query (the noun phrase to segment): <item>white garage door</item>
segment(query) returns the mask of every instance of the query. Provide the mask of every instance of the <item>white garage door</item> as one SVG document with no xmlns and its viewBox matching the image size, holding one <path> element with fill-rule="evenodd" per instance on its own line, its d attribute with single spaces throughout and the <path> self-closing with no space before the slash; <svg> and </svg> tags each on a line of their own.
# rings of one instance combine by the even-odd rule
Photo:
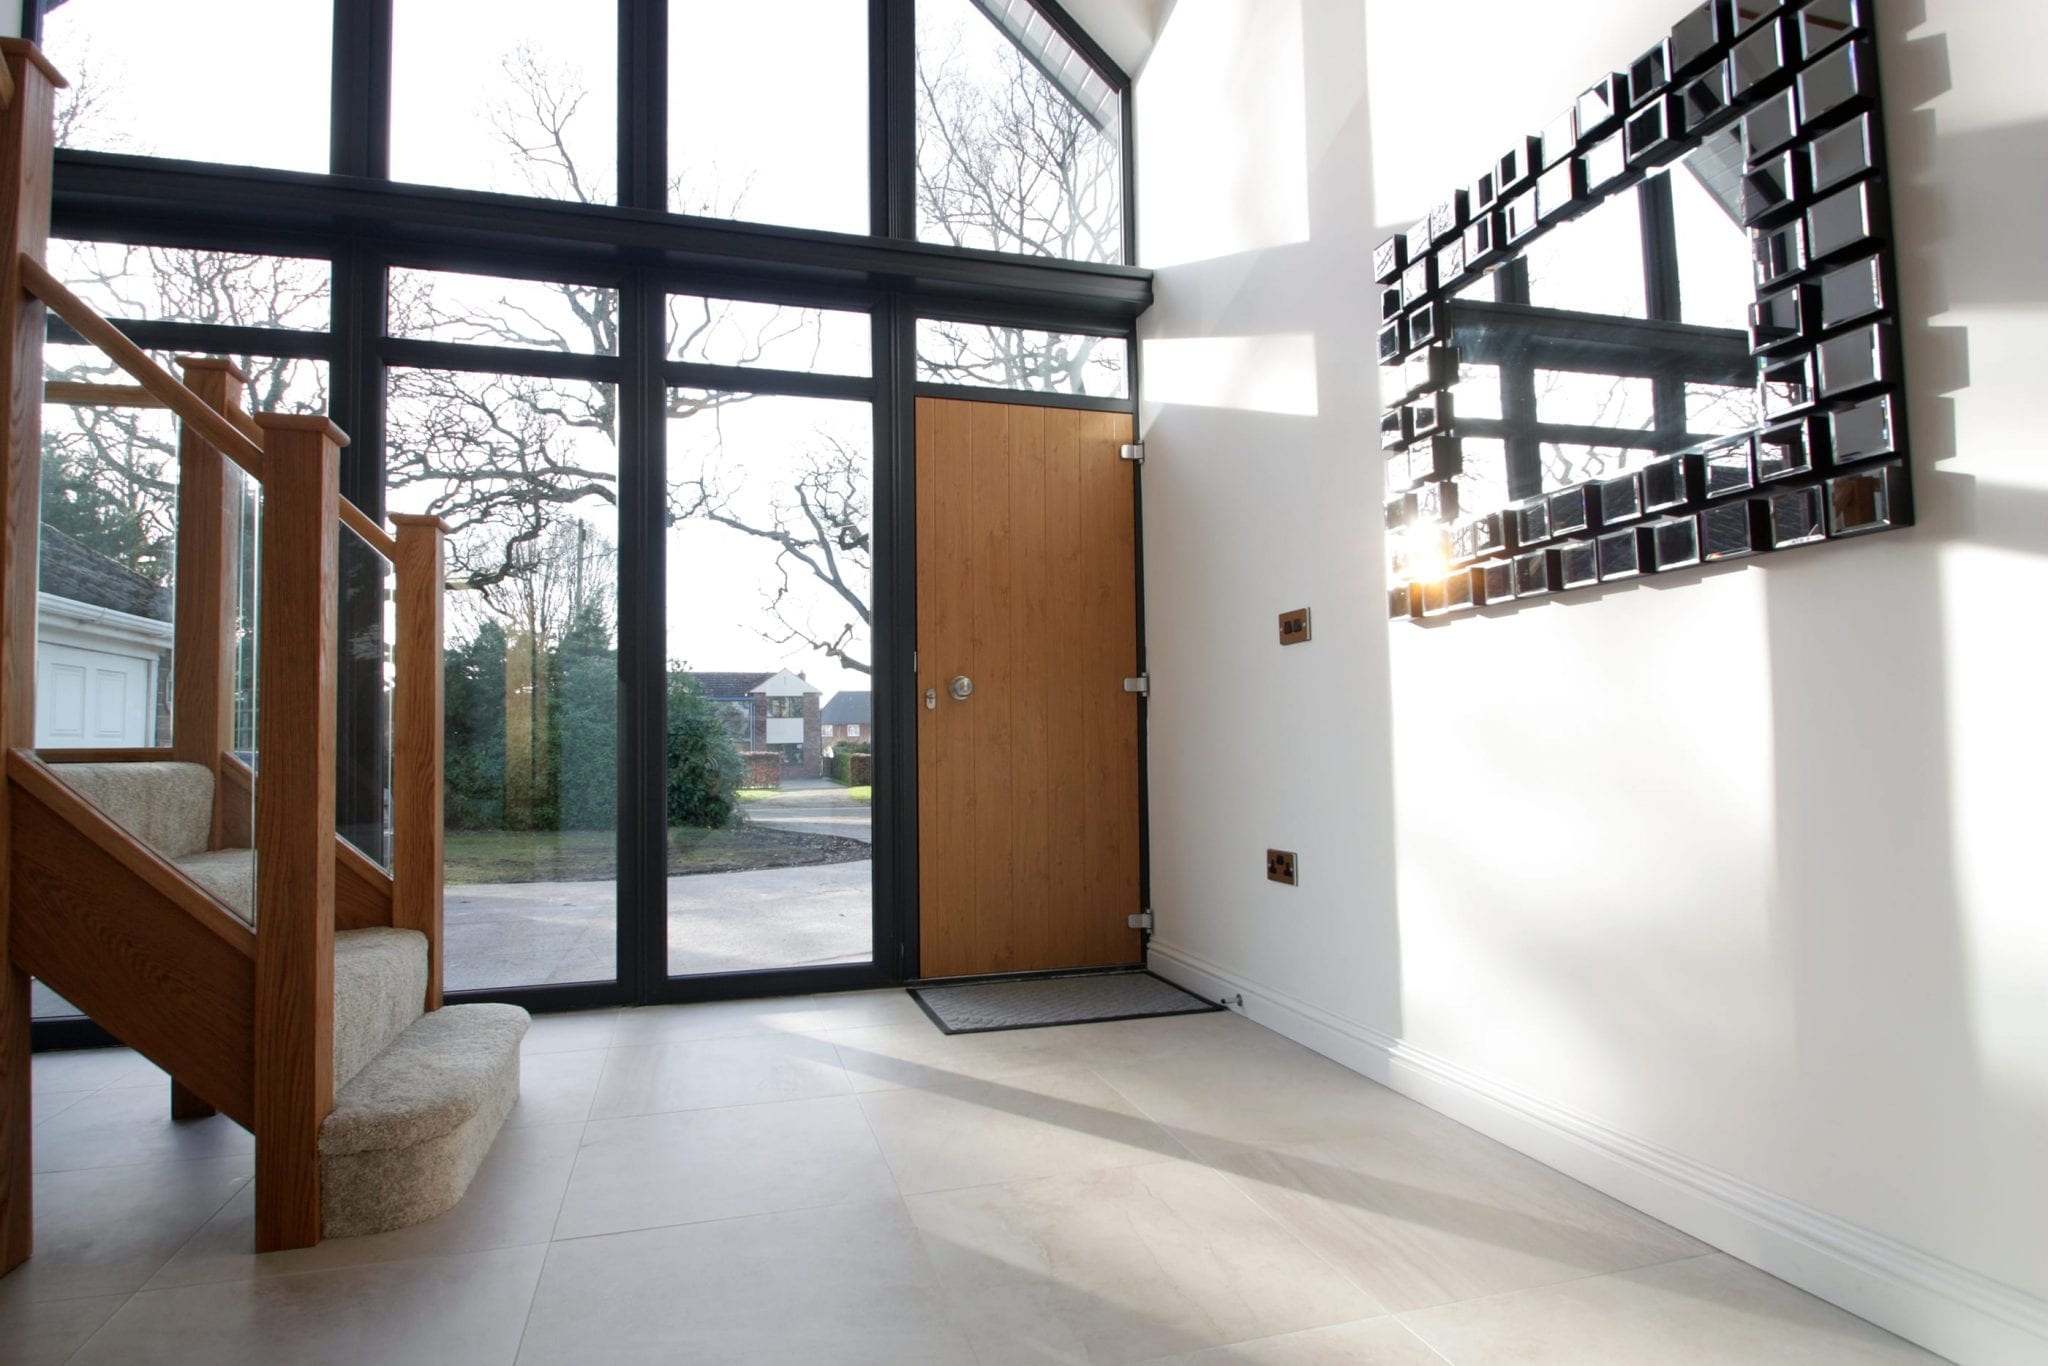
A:
<svg viewBox="0 0 2048 1366">
<path fill-rule="evenodd" d="M 36 745 L 40 747 L 130 748 L 154 745 L 154 660 L 45 643 L 38 646 Z"/>
</svg>

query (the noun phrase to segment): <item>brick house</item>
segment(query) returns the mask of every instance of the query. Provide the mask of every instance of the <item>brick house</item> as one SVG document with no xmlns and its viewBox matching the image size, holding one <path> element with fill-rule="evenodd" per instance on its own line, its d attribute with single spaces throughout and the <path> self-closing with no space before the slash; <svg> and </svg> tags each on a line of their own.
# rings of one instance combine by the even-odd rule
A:
<svg viewBox="0 0 2048 1366">
<path fill-rule="evenodd" d="M 824 773 L 824 742 L 821 708 L 822 690 L 808 683 L 799 673 L 696 672 L 692 674 L 703 696 L 721 707 L 729 731 L 742 752 L 756 754 L 772 752 L 780 756 L 783 777 L 822 777 Z"/>
<path fill-rule="evenodd" d="M 872 739 L 871 706 L 871 692 L 863 690 L 838 692 L 825 704 L 821 713 L 824 743 L 828 754 L 838 740 L 867 742 Z"/>
</svg>

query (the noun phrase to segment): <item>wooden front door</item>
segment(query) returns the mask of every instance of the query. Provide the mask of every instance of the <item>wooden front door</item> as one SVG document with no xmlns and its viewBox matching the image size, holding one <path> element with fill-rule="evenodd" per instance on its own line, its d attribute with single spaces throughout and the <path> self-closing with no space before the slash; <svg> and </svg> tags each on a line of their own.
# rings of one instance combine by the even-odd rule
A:
<svg viewBox="0 0 2048 1366">
<path fill-rule="evenodd" d="M 918 594 L 920 973 L 927 978 L 1138 963 L 1142 936 L 1127 924 L 1140 902 L 1139 698 L 1123 686 L 1138 670 L 1134 465 L 1119 458 L 1132 433 L 1130 415 L 1000 403 L 922 398 L 917 402 L 916 451 Z"/>
</svg>

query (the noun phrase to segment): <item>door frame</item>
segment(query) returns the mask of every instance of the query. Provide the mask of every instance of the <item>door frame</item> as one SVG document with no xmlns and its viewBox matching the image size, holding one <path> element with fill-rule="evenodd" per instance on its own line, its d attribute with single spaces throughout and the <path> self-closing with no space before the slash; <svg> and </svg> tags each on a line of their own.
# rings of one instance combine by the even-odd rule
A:
<svg viewBox="0 0 2048 1366">
<path fill-rule="evenodd" d="M 1134 328 L 1104 329 L 919 307 L 899 296 L 891 301 L 891 380 L 878 395 L 878 408 L 888 408 L 892 562 L 897 568 L 888 587 L 895 619 L 908 622 L 909 629 L 887 647 L 892 677 L 904 681 L 888 694 L 890 749 L 878 768 L 890 774 L 890 880 L 895 950 L 891 983 L 915 984 L 921 980 L 920 950 L 918 693 L 916 687 L 916 400 L 926 397 L 1131 414 L 1134 436 L 1140 443 L 1140 349 Z M 1124 338 L 1128 347 L 1128 397 L 1122 399 L 920 382 L 916 376 L 916 323 L 920 318 L 1030 326 Z M 1138 753 L 1138 911 L 1151 909 L 1151 863 L 1149 807 L 1149 694 L 1137 697 Z M 1135 657 L 1139 675 L 1148 675 L 1143 503 L 1144 461 L 1133 467 L 1133 580 L 1136 603 Z M 882 858 L 877 854 L 877 902 L 882 898 Z M 1040 971 L 971 979 L 1044 976 Z M 1149 949 L 1150 931 L 1141 932 L 1141 958 Z M 882 941 L 877 937 L 876 960 L 882 961 Z M 883 829 L 878 809 L 878 849 Z"/>
</svg>

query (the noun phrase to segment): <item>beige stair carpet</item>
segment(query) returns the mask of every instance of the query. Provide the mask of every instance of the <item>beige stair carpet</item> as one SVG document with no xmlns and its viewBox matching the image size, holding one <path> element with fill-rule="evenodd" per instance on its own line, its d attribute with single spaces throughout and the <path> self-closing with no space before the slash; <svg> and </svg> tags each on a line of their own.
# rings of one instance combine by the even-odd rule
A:
<svg viewBox="0 0 2048 1366">
<path fill-rule="evenodd" d="M 477 1004 L 447 1007 L 419 1018 L 336 1095 L 336 1108 L 323 1127 L 320 1139 L 324 1237 L 348 1237 L 404 1227 L 444 1213 L 460 1200 L 519 1095 L 520 1044 L 530 1020 L 525 1010 L 509 1005 Z"/>
</svg>

